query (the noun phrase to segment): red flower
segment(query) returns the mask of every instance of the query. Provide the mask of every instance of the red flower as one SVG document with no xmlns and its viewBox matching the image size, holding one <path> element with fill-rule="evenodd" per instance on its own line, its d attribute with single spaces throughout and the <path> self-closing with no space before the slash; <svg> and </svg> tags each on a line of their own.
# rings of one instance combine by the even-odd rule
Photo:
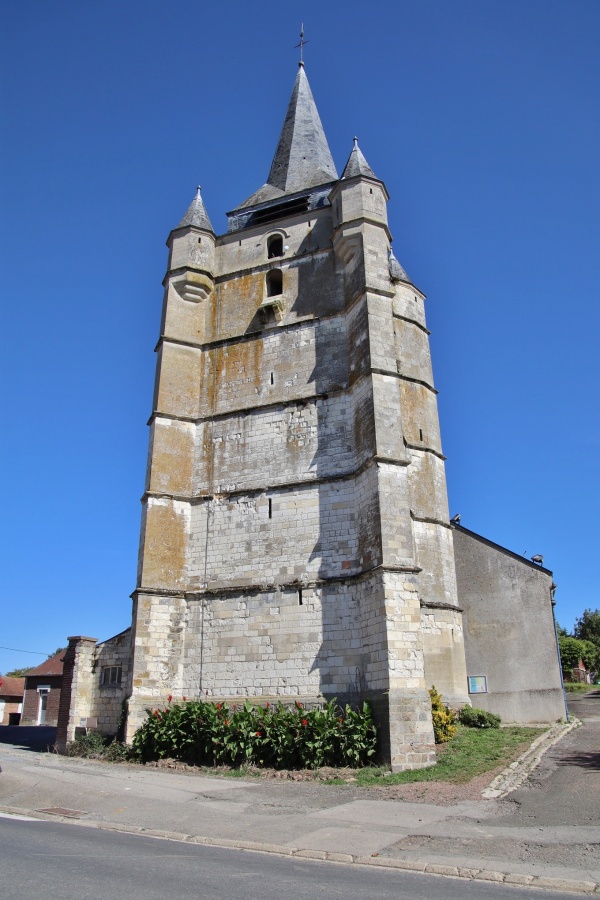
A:
<svg viewBox="0 0 600 900">
<path fill-rule="evenodd" d="M 339 717 L 338 721 L 340 722 L 338 723 L 342 723 L 343 721 L 342 717 Z"/>
<path fill-rule="evenodd" d="M 183 701 L 187 701 L 187 697 L 185 696 L 182 697 Z"/>
<path fill-rule="evenodd" d="M 261 736 L 261 732 L 259 731 L 257 731 L 256 734 L 257 737 L 260 737 Z"/>
<path fill-rule="evenodd" d="M 267 702 L 266 707 L 266 709 L 269 709 L 270 708 L 270 704 L 271 703 Z"/>
<path fill-rule="evenodd" d="M 222 704 L 221 703 L 217 703 L 216 708 L 218 710 L 220 710 L 222 708 Z"/>
<path fill-rule="evenodd" d="M 171 703 L 172 701 L 172 697 L 171 693 L 168 697 L 168 703 Z"/>
<path fill-rule="evenodd" d="M 158 709 L 156 709 L 154 710 L 154 714 L 156 717 L 160 717 L 160 713 L 159 713 Z"/>
<path fill-rule="evenodd" d="M 296 700 L 296 705 L 298 709 L 302 709 L 303 708 L 301 703 L 297 701 Z"/>
<path fill-rule="evenodd" d="M 308 723 L 306 719 L 302 719 L 302 724 L 303 726 L 307 726 Z"/>
<path fill-rule="evenodd" d="M 229 724 L 229 720 L 227 719 L 225 719 L 224 723 L 227 727 Z"/>
</svg>

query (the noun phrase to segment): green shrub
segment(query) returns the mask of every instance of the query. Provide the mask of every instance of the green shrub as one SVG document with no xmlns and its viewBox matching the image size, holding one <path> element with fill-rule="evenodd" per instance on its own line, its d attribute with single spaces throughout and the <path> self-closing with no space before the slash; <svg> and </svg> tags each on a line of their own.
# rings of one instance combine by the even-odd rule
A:
<svg viewBox="0 0 600 900">
<path fill-rule="evenodd" d="M 456 713 L 443 703 L 441 695 L 433 685 L 429 692 L 431 700 L 432 717 L 435 740 L 436 743 L 444 743 L 448 741 L 453 737 L 457 730 L 456 724 Z"/>
<path fill-rule="evenodd" d="M 104 759 L 115 762 L 127 760 L 131 757 L 131 750 L 127 745 L 106 737 L 95 731 L 91 731 L 86 734 L 76 736 L 74 740 L 67 744 L 65 752 L 67 756 L 96 759 Z"/>
<path fill-rule="evenodd" d="M 199 700 L 170 704 L 166 709 L 147 709 L 148 717 L 133 738 L 133 751 L 142 762 L 170 757 L 198 765 L 227 765 L 235 767 L 246 764 L 282 769 L 317 768 L 324 766 L 363 767 L 376 753 L 376 729 L 369 704 L 365 702 L 358 711 L 347 705 L 342 709 L 334 699 L 320 708 L 306 709 L 297 701 L 292 708 L 279 704 L 262 708 L 247 702 L 239 707 Z"/>
<path fill-rule="evenodd" d="M 103 754 L 106 745 L 103 736 L 97 732 L 91 731 L 86 734 L 77 735 L 74 740 L 68 743 L 65 751 L 67 756 L 87 758 L 96 758 Z"/>
<path fill-rule="evenodd" d="M 465 706 L 459 711 L 458 718 L 461 724 L 473 728 L 499 728 L 501 723 L 501 717 L 492 713 L 476 708 Z"/>
</svg>

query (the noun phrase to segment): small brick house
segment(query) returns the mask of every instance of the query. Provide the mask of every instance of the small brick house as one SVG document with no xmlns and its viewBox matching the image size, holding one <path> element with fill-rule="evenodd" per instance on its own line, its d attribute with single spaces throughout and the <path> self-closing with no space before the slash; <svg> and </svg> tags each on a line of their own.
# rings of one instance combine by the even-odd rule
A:
<svg viewBox="0 0 600 900">
<path fill-rule="evenodd" d="M 26 674 L 21 725 L 37 725 L 56 726 L 57 724 L 63 675 L 63 666 L 65 651 L 62 650 Z"/>
<path fill-rule="evenodd" d="M 0 725 L 18 725 L 21 716 L 24 692 L 25 679 L 22 677 L 16 677 L 0 675 Z"/>
</svg>

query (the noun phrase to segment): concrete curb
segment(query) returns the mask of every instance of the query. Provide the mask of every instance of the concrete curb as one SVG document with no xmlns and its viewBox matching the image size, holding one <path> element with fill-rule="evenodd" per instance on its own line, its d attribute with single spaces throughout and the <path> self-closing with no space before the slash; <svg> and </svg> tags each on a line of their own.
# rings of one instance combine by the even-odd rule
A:
<svg viewBox="0 0 600 900">
<path fill-rule="evenodd" d="M 114 823 L 47 814 L 38 811 L 14 807 L 0 806 L 0 812 L 33 818 L 44 821 L 54 821 L 91 828 L 128 833 L 167 840 L 255 852 L 268 853 L 302 859 L 363 866 L 390 868 L 416 873 L 491 882 L 549 890 L 592 895 L 600 895 L 600 884 L 592 881 L 551 878 L 463 867 L 459 865 L 437 864 L 378 856 L 357 856 L 345 853 L 302 849 L 281 845 L 241 840 L 217 839 L 157 829 L 151 829 Z"/>
<path fill-rule="evenodd" d="M 541 761 L 546 752 L 550 749 L 571 731 L 582 724 L 578 719 L 572 718 L 570 722 L 553 726 L 543 734 L 539 736 L 521 756 L 498 774 L 481 794 L 483 799 L 501 799 L 521 785 Z"/>
</svg>

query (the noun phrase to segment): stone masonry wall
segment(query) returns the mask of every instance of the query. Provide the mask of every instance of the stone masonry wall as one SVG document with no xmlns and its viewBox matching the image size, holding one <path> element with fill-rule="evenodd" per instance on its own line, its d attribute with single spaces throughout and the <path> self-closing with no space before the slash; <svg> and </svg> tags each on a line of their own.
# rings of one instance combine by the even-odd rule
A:
<svg viewBox="0 0 600 900">
<path fill-rule="evenodd" d="M 130 692 L 132 656 L 131 637 L 131 629 L 130 628 L 110 639 L 100 643 L 96 646 L 94 656 L 94 674 L 93 691 L 91 705 L 93 710 L 93 714 L 97 719 L 97 730 L 103 734 L 115 735 L 121 719 L 123 702 Z M 103 684 L 102 672 L 106 667 L 121 667 L 121 684 Z"/>
<path fill-rule="evenodd" d="M 445 520 L 443 464 L 422 297 L 412 286 L 391 284 L 388 266 L 387 194 L 382 183 L 370 178 L 341 180 L 331 193 L 332 206 L 216 237 L 188 228 L 174 231 L 170 239 L 172 272 L 167 274 L 141 546 L 139 580 L 134 607 L 134 658 L 129 736 L 143 717 L 143 707 L 173 696 L 341 698 L 370 697 L 379 713 L 387 755 L 396 769 L 425 765 L 432 761 L 432 732 L 421 629 L 419 554 L 433 561 L 452 550 L 434 530 L 421 529 L 417 546 L 414 527 L 429 516 L 434 524 Z M 455 583 L 437 584 L 448 569 L 443 559 L 423 589 L 451 601 Z M 281 272 L 282 289 L 274 308 L 266 293 L 271 269 Z M 272 233 L 282 235 L 283 257 L 268 260 L 268 240 Z"/>
</svg>

